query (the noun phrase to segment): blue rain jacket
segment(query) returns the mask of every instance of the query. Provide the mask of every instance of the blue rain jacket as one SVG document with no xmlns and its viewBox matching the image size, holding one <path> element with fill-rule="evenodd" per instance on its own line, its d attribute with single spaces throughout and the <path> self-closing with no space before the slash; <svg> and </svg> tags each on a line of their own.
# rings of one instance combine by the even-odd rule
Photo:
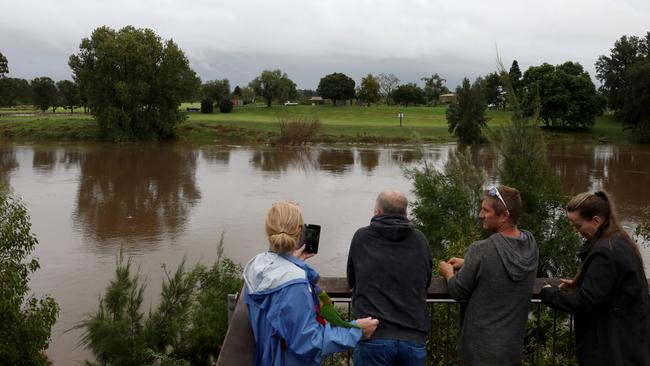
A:
<svg viewBox="0 0 650 366">
<path fill-rule="evenodd" d="M 255 365 L 291 366 L 296 365 L 320 365 L 326 356 L 354 347 L 361 338 L 361 329 L 338 327 L 328 324 L 322 325 L 316 320 L 320 302 L 317 297 L 315 286 L 320 274 L 304 262 L 292 256 L 270 252 L 257 254 L 244 268 L 245 292 L 244 297 L 248 310 L 256 342 Z"/>
</svg>

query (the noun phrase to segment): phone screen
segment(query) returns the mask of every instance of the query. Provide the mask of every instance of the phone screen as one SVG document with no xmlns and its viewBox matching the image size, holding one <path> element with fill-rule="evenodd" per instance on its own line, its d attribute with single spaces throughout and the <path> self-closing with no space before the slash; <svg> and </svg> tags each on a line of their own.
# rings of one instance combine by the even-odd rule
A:
<svg viewBox="0 0 650 366">
<path fill-rule="evenodd" d="M 318 251 L 320 235 L 321 227 L 320 225 L 310 224 L 306 224 L 304 227 L 304 236 L 305 252 L 316 254 Z"/>
</svg>

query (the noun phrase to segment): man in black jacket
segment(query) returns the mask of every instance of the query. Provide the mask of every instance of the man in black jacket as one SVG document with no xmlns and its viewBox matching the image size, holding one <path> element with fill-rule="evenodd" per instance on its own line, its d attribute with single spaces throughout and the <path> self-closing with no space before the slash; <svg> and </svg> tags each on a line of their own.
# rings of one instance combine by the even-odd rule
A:
<svg viewBox="0 0 650 366">
<path fill-rule="evenodd" d="M 356 317 L 371 317 L 379 319 L 379 325 L 372 338 L 359 343 L 355 351 L 354 360 L 356 365 L 424 365 L 426 357 L 425 340 L 429 327 L 429 321 L 426 303 L 426 292 L 431 280 L 432 262 L 430 250 L 425 236 L 412 225 L 406 217 L 407 199 L 402 193 L 394 191 L 383 191 L 377 198 L 373 217 L 369 226 L 358 229 L 351 242 L 347 267 L 347 277 L 349 285 L 352 289 L 352 310 Z"/>
</svg>

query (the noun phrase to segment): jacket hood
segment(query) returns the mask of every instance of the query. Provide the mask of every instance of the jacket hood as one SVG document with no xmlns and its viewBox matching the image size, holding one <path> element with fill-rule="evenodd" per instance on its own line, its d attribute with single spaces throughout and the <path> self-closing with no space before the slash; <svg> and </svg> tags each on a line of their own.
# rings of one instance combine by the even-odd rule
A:
<svg viewBox="0 0 650 366">
<path fill-rule="evenodd" d="M 307 281 L 306 271 L 295 264 L 285 256 L 272 252 L 265 252 L 257 255 L 248 262 L 244 269 L 243 274 L 244 280 L 250 293 L 264 293 L 273 291 L 284 287 L 284 285 L 298 281 Z"/>
<path fill-rule="evenodd" d="M 400 241 L 412 233 L 414 227 L 406 217 L 398 215 L 393 215 L 381 214 L 383 215 L 378 215 L 372 218 L 370 224 L 371 228 L 381 235 L 383 237 L 391 241 Z"/>
<path fill-rule="evenodd" d="M 533 235 L 529 232 L 522 230 L 523 237 L 517 238 L 506 237 L 498 233 L 493 234 L 490 238 L 493 242 L 497 252 L 505 268 L 508 275 L 513 281 L 518 282 L 527 278 L 531 273 L 537 271 L 538 259 L 538 248 Z"/>
</svg>

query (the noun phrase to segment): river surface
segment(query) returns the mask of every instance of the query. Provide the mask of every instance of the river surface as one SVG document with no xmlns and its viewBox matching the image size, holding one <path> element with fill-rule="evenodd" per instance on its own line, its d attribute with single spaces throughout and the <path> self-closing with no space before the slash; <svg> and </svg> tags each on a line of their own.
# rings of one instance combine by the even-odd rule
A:
<svg viewBox="0 0 650 366">
<path fill-rule="evenodd" d="M 122 247 L 148 282 L 145 304 L 146 308 L 157 303 L 163 276 L 162 264 L 173 270 L 185 256 L 189 264 L 200 262 L 210 264 L 214 261 L 220 236 L 225 233 L 225 255 L 241 264 L 268 247 L 264 233 L 265 213 L 274 201 L 289 200 L 300 203 L 306 222 L 322 224 L 320 253 L 310 261 L 325 276 L 344 276 L 349 241 L 357 228 L 368 224 L 377 192 L 386 189 L 402 190 L 412 198 L 410 181 L 403 175 L 403 168 L 418 164 L 418 153 L 411 147 L 373 147 L 317 146 L 301 149 L 286 148 L 160 144 L 130 146 L 93 144 L 34 145 L 0 144 L 0 177 L 24 202 L 30 213 L 33 230 L 40 242 L 36 251 L 42 268 L 32 276 L 31 287 L 36 295 L 51 294 L 61 306 L 59 319 L 53 330 L 49 355 L 56 365 L 78 365 L 91 354 L 78 345 L 81 331 L 67 331 L 86 315 L 96 310 L 99 297 L 114 274 L 116 256 Z M 579 143 L 574 142 L 551 142 L 548 153 L 550 162 L 562 179 L 564 191 L 568 194 L 604 187 L 614 196 L 625 225 L 631 229 L 641 216 L 642 208 L 650 205 L 650 148 L 624 145 Z M 441 167 L 458 147 L 452 143 L 426 146 L 424 156 Z M 475 163 L 486 170 L 492 182 L 495 175 L 495 154 L 488 146 L 472 151 Z M 644 247 L 643 251 L 648 269 L 650 250 Z"/>
</svg>

